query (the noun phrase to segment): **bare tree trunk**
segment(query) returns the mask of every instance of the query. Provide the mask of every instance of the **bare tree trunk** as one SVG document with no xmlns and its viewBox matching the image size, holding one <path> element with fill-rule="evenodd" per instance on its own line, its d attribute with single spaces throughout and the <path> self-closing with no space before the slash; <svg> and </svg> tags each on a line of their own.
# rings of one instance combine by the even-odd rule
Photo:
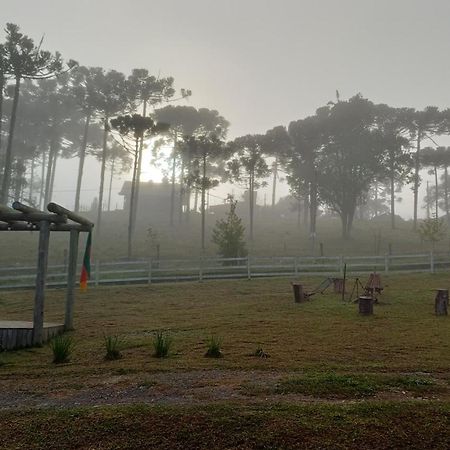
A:
<svg viewBox="0 0 450 450">
<path fill-rule="evenodd" d="M 35 162 L 35 156 L 33 156 L 31 162 L 30 174 L 29 189 L 28 203 L 34 206 L 33 194 L 34 190 L 34 182 Z"/>
<path fill-rule="evenodd" d="M 445 166 L 444 171 L 444 198 L 446 215 L 447 223 L 450 223 L 449 206 L 448 184 L 448 168 L 449 167 Z"/>
<path fill-rule="evenodd" d="M 51 201 L 53 197 L 54 186 L 56 171 L 56 167 L 59 151 L 59 149 L 57 148 L 55 153 L 54 158 L 52 170 L 51 181 L 50 188 L 50 192 L 49 201 Z"/>
<path fill-rule="evenodd" d="M 253 230 L 254 224 L 254 172 L 250 173 L 249 186 L 249 205 L 250 221 L 249 230 L 250 228 L 249 238 L 250 242 L 253 242 L 254 234 L 254 228 Z"/>
<path fill-rule="evenodd" d="M 435 213 L 436 217 L 434 218 L 438 219 L 439 215 L 438 208 L 438 195 L 439 197 L 438 190 L 438 178 L 437 171 L 437 167 L 435 164 L 434 168 L 435 182 Z"/>
<path fill-rule="evenodd" d="M 310 183 L 310 203 L 309 207 L 310 213 L 310 236 L 315 238 L 316 232 L 316 227 L 317 215 L 318 203 L 317 180 L 317 173 L 314 173 L 314 181 Z"/>
<path fill-rule="evenodd" d="M 132 222 L 133 227 L 136 222 L 138 207 L 139 198 L 142 167 L 142 162 L 144 143 L 144 135 L 139 140 L 139 149 L 137 159 L 138 157 L 137 173 L 136 177 L 135 190 L 135 205 L 133 205 L 133 214 L 134 214 Z M 144 100 L 143 107 L 143 117 L 146 117 L 147 107 L 147 102 L 148 101 Z"/>
<path fill-rule="evenodd" d="M 391 228 L 395 230 L 395 182 L 394 177 L 395 176 L 391 175 L 390 180 L 390 206 L 391 224 Z"/>
<path fill-rule="evenodd" d="M 199 192 L 197 188 L 195 188 L 194 197 L 194 204 L 193 209 L 196 213 L 198 210 L 198 202 Z"/>
<path fill-rule="evenodd" d="M 128 250 L 127 255 L 130 260 L 132 256 L 132 240 L 134 228 L 134 221 L 136 216 L 134 210 L 137 206 L 135 200 L 136 187 L 138 176 L 138 171 L 139 145 L 140 139 L 136 139 L 135 151 L 134 160 L 132 181 L 131 185 L 130 204 L 129 216 L 128 235 Z"/>
<path fill-rule="evenodd" d="M 377 217 L 378 217 L 378 182 L 379 181 L 375 180 L 375 186 L 374 209 L 374 216 Z"/>
<path fill-rule="evenodd" d="M 206 180 L 206 153 L 204 153 L 203 156 L 203 169 L 202 167 L 203 173 L 202 178 L 201 201 L 201 243 L 202 255 L 204 255 L 205 251 L 205 208 Z"/>
<path fill-rule="evenodd" d="M 177 134 L 175 130 L 175 135 L 173 151 L 172 160 L 172 173 L 171 186 L 170 209 L 170 224 L 173 228 L 174 224 L 174 220 L 175 198 L 175 191 L 176 169 L 176 158 L 177 138 Z"/>
<path fill-rule="evenodd" d="M 180 225 L 182 222 L 183 213 L 184 199 L 184 178 L 183 180 L 184 174 L 184 160 L 182 159 L 181 167 L 180 172 L 180 176 L 179 205 L 178 220 Z"/>
<path fill-rule="evenodd" d="M 24 163 L 22 158 L 20 158 L 16 160 L 15 167 L 16 168 L 15 173 L 14 199 L 15 200 L 20 201 L 22 200 L 21 195 L 22 190 L 23 186 L 23 179 L 25 171 Z"/>
<path fill-rule="evenodd" d="M 431 195 L 429 187 L 429 182 L 427 181 L 426 193 L 427 198 L 426 205 L 427 215 L 427 219 L 430 219 L 430 205 Z"/>
<path fill-rule="evenodd" d="M 46 207 L 50 201 L 51 195 L 51 190 L 52 178 L 54 171 L 53 165 L 55 161 L 56 145 L 56 139 L 53 135 L 50 141 L 50 146 L 47 165 L 46 179 L 45 186 L 44 199 L 44 203 L 43 207 L 46 208 Z"/>
<path fill-rule="evenodd" d="M 79 212 L 82 180 L 84 168 L 88 136 L 91 115 L 89 112 L 86 117 L 85 122 L 83 137 L 79 153 L 79 162 L 77 182 L 76 189 L 75 204 L 74 208 L 75 212 Z"/>
<path fill-rule="evenodd" d="M 8 200 L 8 196 L 10 185 L 12 165 L 12 160 L 13 142 L 14 132 L 17 116 L 17 111 L 19 99 L 20 88 L 20 84 L 21 78 L 16 76 L 15 83 L 14 94 L 12 107 L 10 119 L 10 124 L 6 152 L 5 156 L 4 173 L 2 181 L 2 187 L 0 195 L 0 204 L 7 204 Z"/>
<path fill-rule="evenodd" d="M 420 162 L 421 136 L 421 132 L 422 131 L 418 130 L 417 139 L 417 145 L 415 157 L 414 180 L 413 193 L 414 191 L 414 200 L 413 223 L 413 229 L 415 230 L 417 229 L 418 211 L 418 201 L 419 179 Z"/>
<path fill-rule="evenodd" d="M 112 185 L 114 175 L 115 167 L 115 158 L 113 158 L 111 164 L 111 170 L 109 184 L 108 203 L 107 211 L 111 211 L 111 203 Z"/>
<path fill-rule="evenodd" d="M 3 95 L 5 84 L 5 78 L 3 72 L 0 72 L 0 153 L 1 155 L 2 143 L 2 134 L 3 114 Z"/>
<path fill-rule="evenodd" d="M 45 181 L 46 179 L 45 174 L 45 170 L 47 163 L 47 154 L 44 150 L 42 155 L 41 174 L 40 192 L 39 201 L 39 208 L 42 209 L 43 207 L 45 192 Z"/>
<path fill-rule="evenodd" d="M 108 130 L 109 126 L 108 123 L 110 118 L 105 117 L 104 121 L 103 144 L 101 166 L 100 182 L 99 193 L 98 206 L 97 217 L 97 221 L 95 229 L 96 231 L 97 243 L 101 232 L 101 224 L 103 204 L 104 187 L 105 171 L 106 167 L 107 147 Z"/>
<path fill-rule="evenodd" d="M 276 155 L 275 160 L 273 166 L 273 178 L 272 197 L 272 208 L 274 208 L 275 207 L 276 199 L 277 177 L 278 179 L 278 158 Z"/>
</svg>

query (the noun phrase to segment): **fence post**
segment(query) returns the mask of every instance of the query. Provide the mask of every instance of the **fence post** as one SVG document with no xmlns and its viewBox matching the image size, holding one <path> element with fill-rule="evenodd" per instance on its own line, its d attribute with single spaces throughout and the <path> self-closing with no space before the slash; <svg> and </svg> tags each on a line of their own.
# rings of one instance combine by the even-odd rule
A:
<svg viewBox="0 0 450 450">
<path fill-rule="evenodd" d="M 434 273 L 435 269 L 434 258 L 434 254 L 432 250 L 430 253 L 430 272 L 433 273 Z"/>
<path fill-rule="evenodd" d="M 148 283 L 149 285 L 152 284 L 152 258 L 149 258 L 148 267 Z"/>
<path fill-rule="evenodd" d="M 203 258 L 200 258 L 199 269 L 199 282 L 202 282 L 203 280 Z"/>
<path fill-rule="evenodd" d="M 250 259 L 250 255 L 248 255 L 247 258 L 247 279 L 250 280 L 251 280 L 251 274 Z"/>
<path fill-rule="evenodd" d="M 98 258 L 95 263 L 95 286 L 97 287 L 99 286 L 100 278 L 100 261 Z"/>
<path fill-rule="evenodd" d="M 389 271 L 389 254 L 385 254 L 384 262 L 385 270 L 386 275 Z"/>
<path fill-rule="evenodd" d="M 339 258 L 339 272 L 341 276 L 343 276 L 344 264 L 344 258 L 345 257 L 341 256 Z"/>
</svg>

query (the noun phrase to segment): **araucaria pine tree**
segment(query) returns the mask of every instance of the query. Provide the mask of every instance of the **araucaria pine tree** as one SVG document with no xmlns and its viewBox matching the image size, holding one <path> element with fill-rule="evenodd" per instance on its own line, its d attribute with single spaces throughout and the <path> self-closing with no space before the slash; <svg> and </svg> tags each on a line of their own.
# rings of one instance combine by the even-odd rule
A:
<svg viewBox="0 0 450 450">
<path fill-rule="evenodd" d="M 229 197 L 230 209 L 225 219 L 218 220 L 213 230 L 212 240 L 219 248 L 219 254 L 225 258 L 234 258 L 245 257 L 247 254 L 244 237 L 245 232 L 245 228 L 242 224 L 242 220 L 236 213 L 236 208 L 237 202 L 231 197 Z"/>
</svg>

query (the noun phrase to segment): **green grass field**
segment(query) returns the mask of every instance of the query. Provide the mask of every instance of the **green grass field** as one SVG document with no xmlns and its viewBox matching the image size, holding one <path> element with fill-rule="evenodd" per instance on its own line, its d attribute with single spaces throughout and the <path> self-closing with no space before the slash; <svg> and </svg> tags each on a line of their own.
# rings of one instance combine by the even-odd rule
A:
<svg viewBox="0 0 450 450">
<path fill-rule="evenodd" d="M 360 317 L 355 303 L 341 301 L 339 296 L 330 291 L 303 304 L 294 304 L 289 279 L 230 281 L 90 289 L 77 295 L 75 323 L 76 330 L 70 333 L 76 345 L 69 364 L 53 365 L 50 346 L 0 354 L 0 448 L 168 448 L 447 448 L 450 441 L 450 326 L 448 318 L 434 316 L 434 289 L 449 287 L 450 275 L 442 273 L 382 277 L 386 288 L 371 317 Z M 32 292 L 0 293 L 1 318 L 26 320 L 32 317 Z M 64 290 L 48 291 L 45 320 L 56 321 L 63 319 Z M 152 344 L 156 331 L 165 331 L 173 338 L 169 358 L 154 358 Z M 105 361 L 104 335 L 120 335 L 123 340 L 122 359 Z M 211 335 L 221 339 L 223 357 L 218 359 L 204 357 Z M 321 279 L 313 278 L 304 281 L 309 288 L 317 285 Z M 255 356 L 256 349 L 263 349 L 266 358 Z"/>
</svg>

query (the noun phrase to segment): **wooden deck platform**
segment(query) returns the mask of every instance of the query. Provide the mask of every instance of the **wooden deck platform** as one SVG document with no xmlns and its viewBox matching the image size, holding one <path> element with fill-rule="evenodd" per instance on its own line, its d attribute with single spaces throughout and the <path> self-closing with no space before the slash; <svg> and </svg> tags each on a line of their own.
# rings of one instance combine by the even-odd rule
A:
<svg viewBox="0 0 450 450">
<path fill-rule="evenodd" d="M 21 321 L 8 321 L 0 320 L 0 349 L 7 350 L 13 350 L 32 346 L 33 328 L 33 322 Z M 64 330 L 64 324 L 44 322 L 43 335 L 43 342 L 46 342 L 56 335 L 61 334 Z"/>
</svg>

